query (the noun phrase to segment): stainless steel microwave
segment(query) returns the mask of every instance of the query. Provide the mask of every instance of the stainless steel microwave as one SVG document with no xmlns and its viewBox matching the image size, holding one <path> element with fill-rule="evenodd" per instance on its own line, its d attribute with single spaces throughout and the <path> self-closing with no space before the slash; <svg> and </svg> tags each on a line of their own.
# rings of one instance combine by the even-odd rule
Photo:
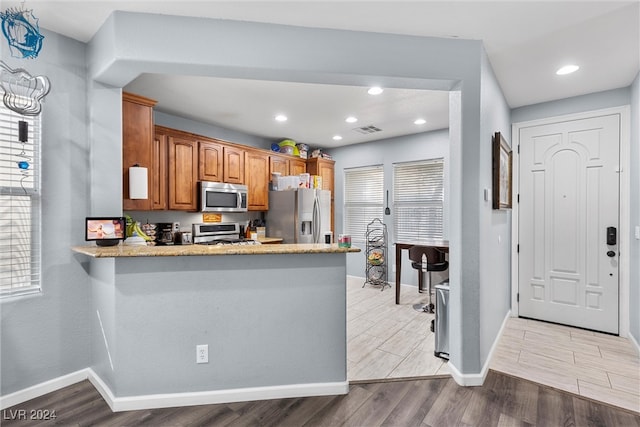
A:
<svg viewBox="0 0 640 427">
<path fill-rule="evenodd" d="M 200 183 L 200 206 L 202 212 L 247 212 L 247 186 L 239 184 L 235 184 L 204 181 Z"/>
</svg>

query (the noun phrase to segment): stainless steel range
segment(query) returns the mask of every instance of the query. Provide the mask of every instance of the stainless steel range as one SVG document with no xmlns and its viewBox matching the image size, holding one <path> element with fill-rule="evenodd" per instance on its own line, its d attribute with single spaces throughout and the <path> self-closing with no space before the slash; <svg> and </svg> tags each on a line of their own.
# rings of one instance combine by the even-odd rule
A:
<svg viewBox="0 0 640 427">
<path fill-rule="evenodd" d="M 254 240 L 246 239 L 240 235 L 240 227 L 238 223 L 203 223 L 199 224 L 193 224 L 192 227 L 193 242 L 196 244 L 215 245 L 256 245 L 261 243 Z"/>
</svg>

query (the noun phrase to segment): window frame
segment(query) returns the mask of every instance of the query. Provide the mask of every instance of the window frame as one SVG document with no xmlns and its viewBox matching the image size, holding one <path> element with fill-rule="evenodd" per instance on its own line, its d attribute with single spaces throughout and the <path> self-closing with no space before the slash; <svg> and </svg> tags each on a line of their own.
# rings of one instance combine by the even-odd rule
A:
<svg viewBox="0 0 640 427">
<path fill-rule="evenodd" d="M 343 233 L 351 235 L 352 242 L 357 243 L 365 243 L 366 225 L 376 217 L 383 221 L 384 211 L 384 165 L 370 165 L 361 167 L 345 168 L 343 171 L 344 182 L 343 219 Z M 368 171 L 372 178 L 380 179 L 378 183 L 369 181 L 375 188 L 374 190 L 380 190 L 379 197 L 373 198 L 367 193 L 357 201 L 348 201 L 348 194 L 356 189 L 349 190 L 348 185 L 348 174 L 353 173 L 359 173 L 366 176 Z M 351 212 L 360 209 L 364 210 L 361 215 L 363 217 L 356 223 L 350 223 L 350 218 L 355 216 Z M 373 212 L 376 216 L 370 218 L 366 211 Z M 359 182 L 363 181 L 361 176 Z M 353 184 L 358 186 L 358 183 Z"/>
<path fill-rule="evenodd" d="M 444 157 L 438 157 L 415 161 L 393 163 L 393 230 L 394 240 L 398 242 L 410 242 L 423 243 L 432 240 L 444 239 L 444 210 L 445 206 L 444 191 L 445 179 L 444 175 L 445 161 Z M 419 168 L 432 169 L 432 173 L 426 177 L 427 183 L 421 172 L 415 173 L 412 178 L 406 170 L 402 172 L 406 175 L 400 178 L 397 173 L 404 168 Z M 417 225 L 413 227 L 402 222 L 412 215 L 402 212 L 411 210 L 415 211 L 426 210 L 423 216 L 411 217 Z M 416 183 L 416 187 L 407 187 L 413 178 Z M 415 196 L 418 191 L 423 191 L 422 200 Z M 435 218 L 428 212 L 436 212 Z"/>
<path fill-rule="evenodd" d="M 42 261 L 42 236 L 41 232 L 42 214 L 41 173 L 41 114 L 34 116 L 23 116 L 7 108 L 4 104 L 0 102 L 0 197 L 3 201 L 4 209 L 0 208 L 0 270 L 0 299 L 42 293 L 41 269 Z M 24 146 L 19 140 L 19 124 L 21 120 L 28 123 L 27 140 Z M 30 176 L 24 177 L 16 164 L 21 159 L 20 154 L 24 154 L 29 158 L 22 158 L 30 163 L 27 172 Z M 14 274 L 21 269 L 22 273 Z M 24 199 L 28 201 L 26 207 Z M 3 273 L 2 268 L 7 268 Z"/>
</svg>

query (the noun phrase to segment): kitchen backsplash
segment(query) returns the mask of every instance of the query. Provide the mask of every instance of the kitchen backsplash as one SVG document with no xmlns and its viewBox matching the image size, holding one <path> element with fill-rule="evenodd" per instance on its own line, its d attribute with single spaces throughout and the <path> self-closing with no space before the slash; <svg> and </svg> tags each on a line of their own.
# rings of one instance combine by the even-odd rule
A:
<svg viewBox="0 0 640 427">
<path fill-rule="evenodd" d="M 126 211 L 123 213 L 130 216 L 136 221 L 142 224 L 147 223 L 167 223 L 180 222 L 180 231 L 191 231 L 191 225 L 194 223 L 202 223 L 204 214 L 200 212 L 168 211 Z M 225 213 L 221 214 L 222 222 L 236 222 L 243 226 L 251 220 L 264 218 L 262 212 L 247 212 L 245 213 Z"/>
</svg>

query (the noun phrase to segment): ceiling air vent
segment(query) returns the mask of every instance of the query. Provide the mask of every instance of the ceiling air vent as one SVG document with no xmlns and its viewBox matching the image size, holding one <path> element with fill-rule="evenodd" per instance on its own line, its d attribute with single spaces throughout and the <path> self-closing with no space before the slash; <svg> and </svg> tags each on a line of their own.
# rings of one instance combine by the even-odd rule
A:
<svg viewBox="0 0 640 427">
<path fill-rule="evenodd" d="M 382 131 L 383 130 L 373 125 L 369 125 L 367 126 L 360 127 L 353 129 L 353 130 L 362 134 L 370 134 Z"/>
</svg>

